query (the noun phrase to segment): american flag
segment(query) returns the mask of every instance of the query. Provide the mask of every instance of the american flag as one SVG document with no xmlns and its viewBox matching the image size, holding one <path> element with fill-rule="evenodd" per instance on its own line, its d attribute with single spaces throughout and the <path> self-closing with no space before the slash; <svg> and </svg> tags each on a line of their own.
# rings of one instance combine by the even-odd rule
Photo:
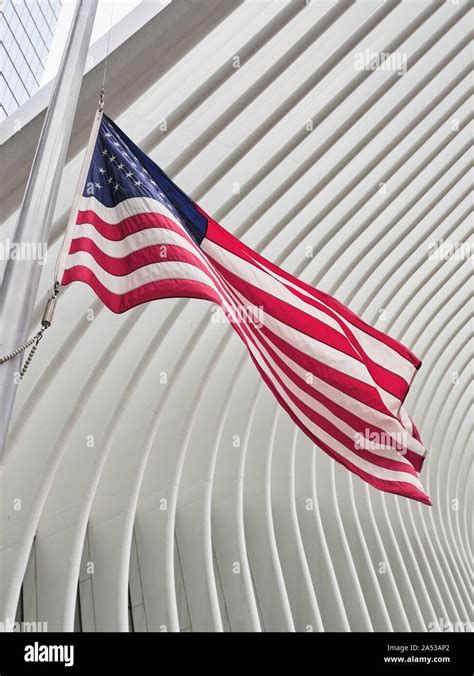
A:
<svg viewBox="0 0 474 676">
<path fill-rule="evenodd" d="M 320 449 L 378 490 L 402 495 L 431 505 L 418 477 L 426 453 L 416 428 L 402 406 L 420 361 L 407 347 L 367 324 L 333 297 L 299 280 L 262 257 L 220 226 L 189 197 L 105 115 L 98 113 L 95 131 L 88 148 L 80 188 L 73 208 L 56 279 L 64 286 L 76 280 L 87 283 L 110 310 L 119 314 L 141 303 L 161 298 L 184 297 L 205 299 L 218 305 L 248 349 L 253 362 L 277 400 L 297 425 Z"/>
</svg>

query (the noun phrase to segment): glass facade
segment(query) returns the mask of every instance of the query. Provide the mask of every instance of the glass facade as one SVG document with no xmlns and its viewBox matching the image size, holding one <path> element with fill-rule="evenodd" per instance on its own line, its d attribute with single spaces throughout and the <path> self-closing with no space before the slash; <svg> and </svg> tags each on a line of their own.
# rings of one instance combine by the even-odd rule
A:
<svg viewBox="0 0 474 676">
<path fill-rule="evenodd" d="M 63 0 L 4 0 L 3 5 L 0 0 L 0 122 L 10 115 L 36 92 L 39 86 L 53 38 Z"/>
</svg>

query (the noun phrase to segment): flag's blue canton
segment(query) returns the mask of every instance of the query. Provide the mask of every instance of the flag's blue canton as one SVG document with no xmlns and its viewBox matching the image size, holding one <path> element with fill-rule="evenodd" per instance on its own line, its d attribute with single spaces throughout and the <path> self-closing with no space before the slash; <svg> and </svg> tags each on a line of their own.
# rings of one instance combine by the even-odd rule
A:
<svg viewBox="0 0 474 676">
<path fill-rule="evenodd" d="M 134 197 L 154 198 L 165 205 L 170 211 L 186 228 L 195 241 L 200 244 L 206 235 L 207 219 L 197 208 L 192 200 L 172 182 L 170 178 L 121 131 L 105 114 L 102 120 L 84 189 L 83 196 L 92 195 L 107 207 L 114 207 L 123 200 Z"/>
</svg>

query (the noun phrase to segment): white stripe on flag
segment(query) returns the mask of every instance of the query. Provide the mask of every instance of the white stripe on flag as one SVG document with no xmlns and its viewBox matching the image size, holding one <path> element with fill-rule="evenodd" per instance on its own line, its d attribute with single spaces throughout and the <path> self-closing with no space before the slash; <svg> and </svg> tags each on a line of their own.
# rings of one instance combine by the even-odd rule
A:
<svg viewBox="0 0 474 676">
<path fill-rule="evenodd" d="M 83 266 L 91 270 L 103 286 L 112 293 L 119 295 L 125 294 L 145 284 L 159 280 L 174 279 L 193 280 L 207 285 L 215 291 L 216 287 L 207 274 L 197 267 L 189 263 L 165 261 L 144 266 L 126 275 L 121 276 L 113 275 L 104 270 L 95 260 L 92 255 L 87 252 L 80 251 L 69 255 L 66 269 L 70 269 L 76 266 Z"/>
</svg>

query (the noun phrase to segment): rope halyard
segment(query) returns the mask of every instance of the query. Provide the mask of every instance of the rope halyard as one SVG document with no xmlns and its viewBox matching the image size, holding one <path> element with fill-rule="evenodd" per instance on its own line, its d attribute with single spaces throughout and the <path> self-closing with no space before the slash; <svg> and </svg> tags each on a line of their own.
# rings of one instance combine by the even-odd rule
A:
<svg viewBox="0 0 474 676">
<path fill-rule="evenodd" d="M 29 339 L 23 345 L 4 356 L 0 358 L 0 365 L 14 358 L 20 354 L 35 342 L 41 330 Z"/>
<path fill-rule="evenodd" d="M 55 282 L 53 292 L 51 296 L 48 300 L 45 309 L 41 322 L 41 326 L 35 335 L 28 339 L 24 344 L 2 357 L 0 357 L 0 365 L 16 357 L 27 349 L 32 345 L 33 346 L 28 356 L 19 373 L 19 379 L 21 380 L 24 376 L 36 352 L 39 343 L 43 336 L 44 332 L 51 324 L 56 302 L 60 289 L 59 282 Z"/>
<path fill-rule="evenodd" d="M 37 349 L 39 343 L 43 336 L 43 334 L 46 328 L 42 326 L 41 328 L 35 336 L 36 340 L 24 364 L 23 365 L 19 374 L 19 379 L 22 380 L 30 364 Z"/>
</svg>

